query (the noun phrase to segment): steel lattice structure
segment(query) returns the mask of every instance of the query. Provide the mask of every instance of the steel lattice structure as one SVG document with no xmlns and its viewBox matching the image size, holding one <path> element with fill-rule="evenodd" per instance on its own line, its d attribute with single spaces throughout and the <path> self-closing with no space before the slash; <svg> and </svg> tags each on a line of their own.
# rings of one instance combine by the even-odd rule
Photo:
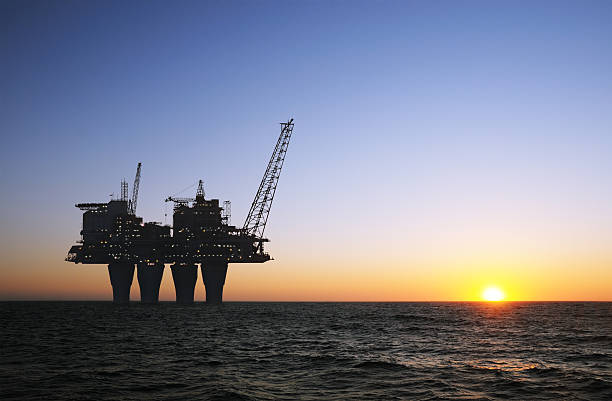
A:
<svg viewBox="0 0 612 401">
<path fill-rule="evenodd" d="M 277 186 L 281 171 L 292 134 L 294 125 L 292 118 L 286 123 L 281 123 L 281 132 L 259 187 L 244 224 L 243 228 L 244 232 L 257 238 L 262 239 Z"/>
<path fill-rule="evenodd" d="M 139 162 L 137 166 L 137 170 L 133 186 L 132 199 L 129 206 L 129 213 L 135 216 L 136 212 L 137 203 L 139 187 L 141 172 L 141 165 L 143 165 Z"/>
</svg>

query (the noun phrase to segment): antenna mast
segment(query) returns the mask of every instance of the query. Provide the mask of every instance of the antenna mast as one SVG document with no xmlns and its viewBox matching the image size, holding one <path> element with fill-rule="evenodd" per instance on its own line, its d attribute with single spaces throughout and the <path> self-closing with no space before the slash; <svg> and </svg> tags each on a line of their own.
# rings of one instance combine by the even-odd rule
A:
<svg viewBox="0 0 612 401">
<path fill-rule="evenodd" d="M 128 201 L 128 184 L 125 180 L 125 179 L 121 181 L 121 196 L 120 200 L 123 201 Z"/>
</svg>

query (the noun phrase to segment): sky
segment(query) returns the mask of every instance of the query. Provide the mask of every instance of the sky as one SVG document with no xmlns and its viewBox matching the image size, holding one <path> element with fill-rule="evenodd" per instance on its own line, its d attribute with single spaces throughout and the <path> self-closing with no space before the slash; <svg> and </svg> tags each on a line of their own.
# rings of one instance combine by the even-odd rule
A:
<svg viewBox="0 0 612 401">
<path fill-rule="evenodd" d="M 63 260 L 79 236 L 81 216 L 75 202 L 104 202 L 120 190 L 121 178 L 132 182 L 138 161 L 143 163 L 137 214 L 147 221 L 171 222 L 171 207 L 162 200 L 203 179 L 207 197 L 232 201 L 232 224 L 242 225 L 279 133 L 279 122 L 295 118 L 295 128 L 266 230 L 273 262 L 230 265 L 223 299 L 238 301 L 474 301 L 491 284 L 503 289 L 508 300 L 612 300 L 612 46 L 612 2 L 606 1 L 214 1 L 0 1 L 0 282 L 0 299 L 112 299 L 106 266 L 73 264 Z M 166 269 L 160 294 L 162 301 L 175 299 L 170 270 Z M 204 300 L 204 287 L 199 277 L 195 300 Z M 131 299 L 139 298 L 136 278 Z"/>
</svg>

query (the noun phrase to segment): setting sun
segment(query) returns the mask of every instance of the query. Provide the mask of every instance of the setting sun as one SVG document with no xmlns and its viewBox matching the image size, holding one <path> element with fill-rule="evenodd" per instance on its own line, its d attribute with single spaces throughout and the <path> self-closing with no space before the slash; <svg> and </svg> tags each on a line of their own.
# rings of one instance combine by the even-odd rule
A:
<svg viewBox="0 0 612 401">
<path fill-rule="evenodd" d="M 487 287 L 483 292 L 482 294 L 482 298 L 486 301 L 502 301 L 505 297 L 505 295 L 503 291 L 497 287 Z"/>
</svg>

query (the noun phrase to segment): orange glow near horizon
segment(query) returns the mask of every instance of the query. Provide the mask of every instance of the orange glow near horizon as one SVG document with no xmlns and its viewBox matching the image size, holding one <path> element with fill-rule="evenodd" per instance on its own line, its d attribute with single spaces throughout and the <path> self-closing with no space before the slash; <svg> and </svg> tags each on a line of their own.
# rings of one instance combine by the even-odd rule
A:
<svg viewBox="0 0 612 401">
<path fill-rule="evenodd" d="M 273 254 L 279 259 L 260 265 L 230 264 L 223 298 L 228 301 L 360 301 L 368 302 L 403 301 L 484 301 L 483 291 L 490 286 L 496 286 L 503 292 L 505 301 L 610 301 L 610 286 L 612 279 L 611 261 L 607 258 L 592 260 L 584 258 L 580 262 L 515 259 L 508 257 L 466 258 L 462 260 L 404 257 L 393 255 L 386 260 L 362 257 L 349 260 L 335 259 L 320 261 L 315 257 L 303 257 L 297 252 L 285 252 L 281 249 Z M 75 265 L 63 261 L 59 252 L 52 257 L 22 253 L 23 259 L 15 258 L 0 269 L 0 299 L 42 299 L 111 300 L 112 296 L 106 265 Z M 160 300 L 171 301 L 175 300 L 174 287 L 170 271 L 166 268 L 160 290 Z M 205 294 L 200 271 L 197 279 L 196 301 L 204 301 Z M 134 302 L 139 299 L 138 280 L 134 275 L 131 298 Z"/>
</svg>

